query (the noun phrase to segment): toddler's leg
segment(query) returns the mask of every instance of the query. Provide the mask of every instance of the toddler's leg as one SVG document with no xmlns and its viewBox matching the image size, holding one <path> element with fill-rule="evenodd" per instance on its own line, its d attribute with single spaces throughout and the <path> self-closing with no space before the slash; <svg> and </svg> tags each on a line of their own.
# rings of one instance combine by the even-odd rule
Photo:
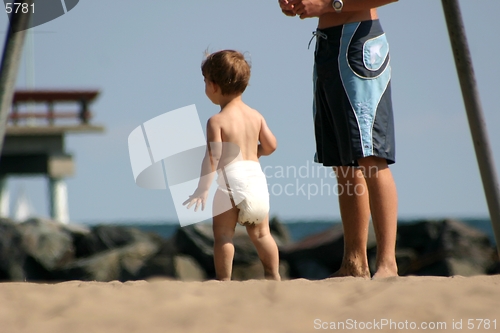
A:
<svg viewBox="0 0 500 333">
<path fill-rule="evenodd" d="M 238 213 L 238 208 L 232 208 L 223 213 L 213 217 L 214 249 L 214 261 L 216 273 L 216 277 L 218 280 L 227 281 L 231 280 L 233 257 L 234 259 L 234 250 L 233 239 Z M 227 195 L 218 190 L 215 195 L 214 201 L 214 205 L 221 201 L 227 201 Z"/>
<path fill-rule="evenodd" d="M 246 228 L 249 236 L 256 248 L 260 259 L 264 267 L 265 277 L 268 279 L 281 280 L 279 273 L 279 257 L 278 248 L 270 232 L 269 225 L 269 217 L 267 216 L 262 223 L 255 225 L 247 225 Z"/>
</svg>

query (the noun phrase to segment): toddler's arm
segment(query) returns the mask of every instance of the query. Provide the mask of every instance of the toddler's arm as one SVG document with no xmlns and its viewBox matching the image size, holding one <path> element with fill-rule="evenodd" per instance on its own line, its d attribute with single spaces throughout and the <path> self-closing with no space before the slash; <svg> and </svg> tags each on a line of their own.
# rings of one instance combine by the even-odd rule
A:
<svg viewBox="0 0 500 333">
<path fill-rule="evenodd" d="M 221 154 L 221 143 L 222 141 L 220 128 L 217 123 L 217 122 L 210 118 L 207 124 L 207 148 L 205 156 L 202 163 L 200 177 L 197 189 L 195 191 L 182 205 L 187 205 L 188 210 L 192 205 L 196 205 L 194 209 L 196 212 L 201 204 L 202 211 L 204 210 L 207 196 L 214 177 L 214 172 Z"/>
<path fill-rule="evenodd" d="M 266 156 L 272 154 L 276 150 L 277 146 L 277 141 L 275 137 L 269 128 L 264 118 L 262 118 L 261 123 L 261 127 L 259 135 L 259 140 L 260 144 L 258 146 L 258 157 L 262 156 Z"/>
</svg>

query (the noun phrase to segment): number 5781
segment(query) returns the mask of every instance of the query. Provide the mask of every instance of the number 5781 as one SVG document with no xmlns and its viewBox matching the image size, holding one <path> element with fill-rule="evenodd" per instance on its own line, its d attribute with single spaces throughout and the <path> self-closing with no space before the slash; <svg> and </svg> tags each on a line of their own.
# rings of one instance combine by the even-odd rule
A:
<svg viewBox="0 0 500 333">
<path fill-rule="evenodd" d="M 32 11 L 34 14 L 34 4 L 29 5 L 28 3 L 6 3 L 6 10 L 7 14 L 13 13 L 11 12 L 18 13 L 20 9 L 22 13 L 28 13 L 30 10 L 30 6 L 32 7 Z"/>
</svg>

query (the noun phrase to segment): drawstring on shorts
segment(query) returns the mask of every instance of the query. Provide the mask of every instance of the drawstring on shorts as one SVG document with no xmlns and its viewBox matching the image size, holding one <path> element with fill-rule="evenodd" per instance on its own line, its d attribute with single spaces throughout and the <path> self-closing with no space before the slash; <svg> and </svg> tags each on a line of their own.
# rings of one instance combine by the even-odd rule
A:
<svg viewBox="0 0 500 333">
<path fill-rule="evenodd" d="M 310 45 L 315 36 L 317 38 L 322 38 L 326 40 L 328 39 L 328 36 L 324 33 L 318 30 L 314 31 L 313 30 L 312 35 L 313 35 L 310 40 L 308 44 L 308 50 L 310 47 Z"/>
</svg>

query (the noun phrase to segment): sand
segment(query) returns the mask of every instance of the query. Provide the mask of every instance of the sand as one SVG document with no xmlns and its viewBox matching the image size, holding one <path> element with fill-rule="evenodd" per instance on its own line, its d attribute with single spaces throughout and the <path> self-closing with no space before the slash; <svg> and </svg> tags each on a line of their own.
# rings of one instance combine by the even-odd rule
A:
<svg viewBox="0 0 500 333">
<path fill-rule="evenodd" d="M 0 283 L 0 333 L 75 333 L 104 332 L 108 333 L 137 332 L 149 333 L 184 332 L 253 332 L 306 332 L 333 331 L 356 332 L 360 331 L 403 332 L 414 331 L 432 327 L 439 332 L 491 332 L 500 331 L 500 276 L 487 276 L 457 277 L 403 277 L 375 280 L 356 278 L 341 278 L 318 281 L 294 280 L 280 282 L 257 280 L 238 282 L 185 282 L 166 280 L 103 283 L 74 281 L 54 284 L 14 283 Z"/>
</svg>

